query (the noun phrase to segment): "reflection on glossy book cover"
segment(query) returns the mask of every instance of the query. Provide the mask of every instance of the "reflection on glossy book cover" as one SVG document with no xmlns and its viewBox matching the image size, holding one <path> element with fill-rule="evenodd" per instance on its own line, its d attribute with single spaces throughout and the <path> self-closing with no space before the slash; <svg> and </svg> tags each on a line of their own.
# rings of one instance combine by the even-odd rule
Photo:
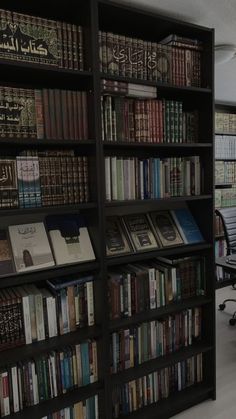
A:
<svg viewBox="0 0 236 419">
<path fill-rule="evenodd" d="M 43 222 L 39 222 L 37 223 L 25 224 L 9 226 L 9 232 L 15 265 L 17 272 L 21 272 L 39 269 L 52 266 L 55 264 L 53 258 L 45 229 Z"/>
<path fill-rule="evenodd" d="M 107 217 L 106 222 L 106 251 L 109 256 L 122 254 L 131 252 L 131 249 L 123 231 L 119 220 L 118 217 Z"/>
<path fill-rule="evenodd" d="M 161 242 L 162 246 L 171 246 L 181 244 L 183 244 L 183 241 L 173 220 L 170 213 L 167 211 L 158 211 L 154 212 L 150 212 L 150 218 L 152 222 L 154 229 L 156 232 Z"/>
<path fill-rule="evenodd" d="M 124 222 L 129 236 L 133 244 L 136 251 L 140 251 L 154 249 L 160 247 L 153 233 L 148 217 L 144 214 L 133 214 L 124 216 Z"/>
<path fill-rule="evenodd" d="M 68 214 L 70 215 L 46 216 L 46 223 L 51 240 L 55 259 L 57 264 L 76 263 L 87 261 L 96 259 L 91 242 L 86 224 L 83 216 L 75 214 Z"/>
</svg>

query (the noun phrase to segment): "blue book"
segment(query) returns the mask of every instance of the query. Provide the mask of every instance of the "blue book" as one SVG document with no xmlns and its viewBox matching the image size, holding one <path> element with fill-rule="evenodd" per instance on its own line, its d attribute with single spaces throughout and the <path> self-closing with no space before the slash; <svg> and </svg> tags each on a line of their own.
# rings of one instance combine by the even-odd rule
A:
<svg viewBox="0 0 236 419">
<path fill-rule="evenodd" d="M 83 344 L 82 342 L 80 346 L 81 350 L 81 355 L 82 373 L 82 383 L 83 385 L 87 385 L 90 384 L 90 372 L 89 353 L 89 343 L 85 342 Z"/>
<path fill-rule="evenodd" d="M 181 209 L 176 209 L 171 211 L 172 215 L 174 219 L 185 244 L 190 244 L 194 243 L 203 242 L 204 240 L 200 231 L 190 211 L 186 208 L 179 208 Z"/>
</svg>

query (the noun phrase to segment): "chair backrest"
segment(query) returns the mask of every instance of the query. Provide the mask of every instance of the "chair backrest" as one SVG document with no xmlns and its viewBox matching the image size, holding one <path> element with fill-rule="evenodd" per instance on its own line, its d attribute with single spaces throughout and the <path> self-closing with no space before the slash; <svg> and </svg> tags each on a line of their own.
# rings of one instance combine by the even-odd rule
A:
<svg viewBox="0 0 236 419">
<path fill-rule="evenodd" d="M 220 216 L 223 225 L 227 246 L 227 255 L 236 252 L 236 207 L 229 207 L 231 208 L 227 208 L 217 209 L 215 211 L 216 215 Z"/>
</svg>

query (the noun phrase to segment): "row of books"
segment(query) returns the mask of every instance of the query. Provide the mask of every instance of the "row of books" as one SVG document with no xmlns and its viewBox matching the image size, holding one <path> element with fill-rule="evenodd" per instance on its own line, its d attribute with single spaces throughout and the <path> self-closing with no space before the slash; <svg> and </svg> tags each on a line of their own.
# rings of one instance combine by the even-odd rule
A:
<svg viewBox="0 0 236 419">
<path fill-rule="evenodd" d="M 111 320 L 130 317 L 138 313 L 162 307 L 172 303 L 196 296 L 200 296 L 205 294 L 205 262 L 203 258 L 199 257 L 189 257 L 178 259 L 170 259 L 161 257 L 146 263 L 125 265 L 116 270 L 108 272 L 109 276 L 108 287 L 109 294 L 110 316 Z"/>
<path fill-rule="evenodd" d="M 143 407 L 157 402 L 162 399 L 167 398 L 173 393 L 175 393 L 202 381 L 203 377 L 202 352 L 194 357 L 192 357 L 165 368 L 124 384 L 113 391 L 113 415 L 115 419 L 123 415 L 126 415 Z"/>
<path fill-rule="evenodd" d="M 215 138 L 215 158 L 218 159 L 227 159 L 232 160 L 236 159 L 236 136 L 216 135 Z"/>
<path fill-rule="evenodd" d="M 110 338 L 111 368 L 111 373 L 116 373 L 123 370 L 134 367 L 149 360 L 172 353 L 184 347 L 192 345 L 192 342 L 198 340 L 201 335 L 201 308 L 195 308 L 186 310 L 175 315 L 169 316 L 162 320 L 155 320 L 150 322 L 142 323 L 129 329 L 125 329 L 112 333 Z"/>
<path fill-rule="evenodd" d="M 231 187 L 220 189 L 215 189 L 215 206 L 216 208 L 236 206 L 236 185 L 234 185 Z"/>
<path fill-rule="evenodd" d="M 98 380 L 97 371 L 97 345 L 95 341 L 88 341 L 77 345 L 50 352 L 38 358 L 20 362 L 7 368 L 2 369 L 0 375 L 1 386 L 0 391 L 1 417 L 7 416 L 12 413 L 16 413 L 27 407 L 36 405 L 42 402 L 59 396 L 68 392 L 73 389 L 93 383 Z"/>
<path fill-rule="evenodd" d="M 229 184 L 236 183 L 236 161 L 216 161 L 215 164 L 215 183 L 218 184 Z"/>
<path fill-rule="evenodd" d="M 62 409 L 60 411 L 47 415 L 40 419 L 99 419 L 98 398 L 97 394 L 95 396 L 77 403 L 73 406 Z"/>
<path fill-rule="evenodd" d="M 215 112 L 215 128 L 216 132 L 223 133 L 231 133 L 235 134 L 236 132 L 236 114 L 230 113 L 219 112 Z"/>
<path fill-rule="evenodd" d="M 60 215 L 49 215 L 45 218 L 45 222 L 39 222 L 15 225 L 9 225 L 8 230 L 4 229 L 0 229 L 0 271 L 1 275 L 17 272 L 23 272 L 52 267 L 56 264 L 59 265 L 69 263 L 77 263 L 95 259 L 95 257 L 89 234 L 83 216 L 75 214 L 64 214 Z"/>
<path fill-rule="evenodd" d="M 48 282 L 47 287 L 40 288 L 33 284 L 18 287 L 6 288 L 0 291 L 1 304 L 0 317 L 0 350 L 44 340 L 52 337 L 75 331 L 78 327 L 90 326 L 94 325 L 94 308 L 93 277 L 88 276 L 73 280 L 59 283 L 56 279 Z"/>
<path fill-rule="evenodd" d="M 215 233 L 216 237 L 218 234 L 218 236 L 224 234 L 223 224 L 220 216 L 216 215 L 215 216 Z"/>
<path fill-rule="evenodd" d="M 183 102 L 163 99 L 159 100 L 153 99 L 144 100 L 127 98 L 120 96 L 103 95 L 101 99 L 102 133 L 102 137 L 103 141 L 111 141 L 160 143 L 164 142 L 171 143 L 193 142 L 198 140 L 198 111 L 183 111 Z"/>
<path fill-rule="evenodd" d="M 171 83 L 178 86 L 201 86 L 201 56 L 202 44 L 197 40 L 178 36 L 173 34 L 165 38 L 158 43 L 117 34 L 110 32 L 99 31 L 99 44 L 100 66 L 100 71 L 107 74 L 146 80 L 153 80 L 165 83 Z"/>
<path fill-rule="evenodd" d="M 0 136 L 3 137 L 49 139 L 59 139 L 84 140 L 88 139 L 88 115 L 87 92 L 83 91 L 79 91 L 52 89 L 27 89 L 11 87 L 0 87 Z"/>
<path fill-rule="evenodd" d="M 76 25 L 24 14 L 1 9 L 0 12 L 0 57 L 4 59 L 20 61 L 55 66 L 61 68 L 67 68 L 77 70 L 83 70 L 84 66 L 84 55 L 83 50 L 84 46 L 83 37 L 83 31 L 82 27 Z"/>
<path fill-rule="evenodd" d="M 157 87 L 155 86 L 145 84 L 125 82 L 125 81 L 112 80 L 106 79 L 101 79 L 101 90 L 103 94 L 121 93 L 120 94 L 119 96 L 128 96 L 138 98 L 150 98 L 155 99 L 157 96 Z"/>
<path fill-rule="evenodd" d="M 201 195 L 202 171 L 199 156 L 159 158 L 143 158 L 133 157 L 111 156 L 105 156 L 105 163 L 106 198 L 108 201 L 121 200 L 167 198 L 181 196 Z"/>
<path fill-rule="evenodd" d="M 118 255 L 133 252 L 156 249 L 162 247 L 173 246 L 200 242 L 204 241 L 200 231 L 189 209 L 184 207 L 170 211 L 166 210 L 155 211 L 148 213 L 128 214 L 121 217 L 112 216 L 107 218 L 106 223 L 106 247 L 108 256 Z"/>
<path fill-rule="evenodd" d="M 73 151 L 69 152 L 59 153 L 55 152 L 48 156 L 44 151 L 38 153 L 32 150 L 30 150 L 15 157 L 0 159 L 0 208 L 30 208 L 80 203 L 84 203 L 89 201 L 89 174 L 88 166 L 89 164 L 87 156 L 76 156 Z"/>
</svg>

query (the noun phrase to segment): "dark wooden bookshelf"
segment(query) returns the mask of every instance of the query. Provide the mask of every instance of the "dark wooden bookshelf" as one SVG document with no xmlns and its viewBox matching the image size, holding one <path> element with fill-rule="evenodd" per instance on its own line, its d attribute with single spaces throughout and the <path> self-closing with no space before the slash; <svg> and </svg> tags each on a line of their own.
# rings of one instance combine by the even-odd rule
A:
<svg viewBox="0 0 236 419">
<path fill-rule="evenodd" d="M 162 307 L 139 313 L 135 314 L 130 317 L 123 318 L 112 320 L 110 320 L 109 328 L 111 332 L 121 329 L 129 327 L 133 325 L 138 324 L 142 322 L 150 321 L 164 317 L 190 308 L 198 307 L 207 305 L 211 303 L 211 299 L 207 297 L 200 296 L 194 297 L 180 301 L 177 301 Z"/>
<path fill-rule="evenodd" d="M 141 377 L 146 374 L 148 374 L 166 367 L 170 365 L 173 365 L 185 359 L 196 355 L 200 353 L 205 353 L 210 351 L 214 348 L 202 342 L 196 343 L 188 347 L 183 348 L 177 351 L 170 354 L 153 359 L 145 362 L 135 367 L 124 370 L 112 375 L 112 381 L 114 385 L 134 380 Z"/>
<path fill-rule="evenodd" d="M 90 338 L 97 338 L 99 343 L 98 370 L 98 382 L 77 389 L 14 414 L 8 415 L 8 419 L 38 419 L 97 394 L 99 402 L 99 419 L 113 419 L 112 406 L 112 393 L 115 386 L 192 356 L 198 353 L 203 353 L 203 382 L 172 395 L 167 399 L 143 408 L 126 416 L 130 419 L 149 419 L 153 418 L 166 419 L 204 400 L 215 397 L 215 298 L 213 216 L 214 212 L 213 193 L 213 172 L 214 62 L 213 58 L 214 40 L 214 30 L 159 15 L 155 13 L 105 0 L 81 0 L 75 4 L 72 0 L 59 3 L 55 1 L 31 4 L 25 0 L 2 0 L 1 8 L 21 13 L 82 25 L 84 29 L 84 47 L 85 71 L 79 71 L 4 59 L 0 59 L 1 77 L 1 85 L 23 88 L 53 88 L 71 90 L 83 90 L 89 92 L 89 139 L 83 141 L 71 140 L 16 138 L 0 138 L 1 155 L 14 155 L 19 151 L 30 149 L 73 149 L 78 155 L 84 153 L 91 159 L 89 171 L 92 192 L 90 203 L 35 208 L 5 209 L 0 210 L 3 219 L 7 218 L 10 224 L 19 224 L 19 219 L 24 219 L 24 224 L 49 214 L 65 214 L 81 212 L 87 216 L 89 232 L 97 259 L 89 262 L 56 266 L 45 269 L 0 276 L 0 288 L 10 287 L 31 283 L 41 283 L 52 278 L 68 278 L 94 273 L 96 285 L 95 297 L 99 320 L 95 326 L 82 328 L 70 333 L 43 341 L 6 350 L 1 353 L 0 366 L 11 365 L 19 361 L 33 358 L 52 350 L 75 344 Z M 146 143 L 102 142 L 101 105 L 101 78 L 157 87 L 157 98 L 183 101 L 185 110 L 199 110 L 199 139 L 193 143 Z M 111 321 L 109 316 L 108 293 L 108 270 L 127 263 L 147 261 L 159 256 L 192 256 L 201 254 L 207 258 L 206 279 L 207 283 L 206 296 L 200 296 L 177 302 L 127 318 Z M 146 40 L 156 42 L 173 33 L 202 41 L 204 45 L 202 67 L 202 87 L 182 86 L 100 73 L 98 31 L 108 31 Z M 128 155 L 184 156 L 199 155 L 204 164 L 204 174 L 202 194 L 198 196 L 187 196 L 164 199 L 106 202 L 104 158 L 109 152 Z M 149 321 L 187 309 L 202 306 L 202 320 L 204 327 L 204 335 L 202 341 L 164 357 L 149 361 L 135 368 L 116 374 L 110 373 L 110 336 L 112 332 L 145 321 Z M 111 257 L 106 256 L 105 233 L 107 215 L 115 211 L 118 216 L 128 213 L 173 208 L 184 203 L 188 204 L 202 231 L 205 242 L 196 244 L 162 248 L 147 252 L 131 253 L 123 256 Z"/>
</svg>

